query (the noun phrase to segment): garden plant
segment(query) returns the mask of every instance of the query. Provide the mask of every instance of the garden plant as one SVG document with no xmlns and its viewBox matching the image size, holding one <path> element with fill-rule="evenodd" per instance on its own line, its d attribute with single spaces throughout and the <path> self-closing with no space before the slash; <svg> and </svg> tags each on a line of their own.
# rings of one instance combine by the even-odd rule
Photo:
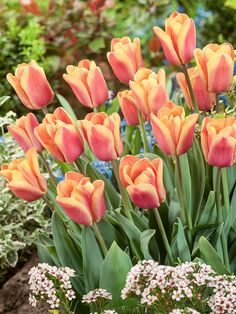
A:
<svg viewBox="0 0 236 314">
<path fill-rule="evenodd" d="M 139 37 L 132 39 L 126 36 L 112 39 L 107 59 L 115 75 L 123 87 L 112 100 L 102 72 L 95 62 L 87 59 L 79 60 L 78 65 L 67 65 L 63 78 L 81 104 L 91 110 L 83 119 L 78 120 L 69 102 L 61 95 L 57 95 L 59 105 L 54 111 L 50 106 L 54 98 L 54 93 L 42 68 L 34 61 L 18 65 L 14 74 L 8 73 L 7 78 L 23 104 L 30 111 L 7 128 L 24 152 L 24 156 L 2 165 L 0 173 L 7 181 L 7 187 L 18 197 L 28 202 L 42 199 L 51 212 L 52 236 L 42 235 L 36 243 L 41 263 L 30 271 L 30 303 L 35 307 L 40 302 L 47 301 L 55 313 L 172 313 L 236 313 L 235 273 L 236 265 L 236 125 L 234 104 L 221 102 L 221 95 L 234 92 L 234 49 L 230 43 L 216 44 L 210 43 L 201 49 L 196 47 L 196 28 L 193 19 L 183 13 L 174 12 L 165 20 L 165 29 L 154 27 L 153 32 L 160 42 L 167 62 L 177 68 L 176 78 L 182 92 L 180 97 L 170 98 L 165 68 L 161 68 L 156 72 L 145 66 Z M 32 112 L 42 110 L 45 116 L 40 122 Z M 55 162 L 63 177 L 59 180 L 54 169 L 50 165 Z M 109 175 L 100 172 L 97 166 L 100 161 Z"/>
</svg>

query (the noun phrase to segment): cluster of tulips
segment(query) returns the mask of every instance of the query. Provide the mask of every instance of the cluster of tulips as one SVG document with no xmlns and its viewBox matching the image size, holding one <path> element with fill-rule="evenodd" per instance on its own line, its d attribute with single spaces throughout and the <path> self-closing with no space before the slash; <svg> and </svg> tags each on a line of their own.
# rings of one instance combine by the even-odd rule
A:
<svg viewBox="0 0 236 314">
<path fill-rule="evenodd" d="M 128 125 L 139 126 L 142 138 L 144 156 L 123 155 L 124 145 L 120 130 L 121 117 L 116 111 L 110 115 L 100 110 L 100 106 L 108 99 L 109 93 L 103 74 L 94 61 L 83 60 L 76 66 L 69 65 L 63 78 L 68 83 L 81 104 L 94 110 L 81 120 L 72 119 L 66 110 L 59 106 L 53 113 L 48 113 L 47 106 L 52 102 L 54 95 L 43 70 L 36 62 L 32 61 L 28 64 L 19 64 L 14 75 L 8 74 L 7 79 L 24 105 L 31 110 L 43 109 L 45 116 L 42 122 L 38 122 L 34 114 L 30 113 L 18 119 L 15 124 L 9 126 L 9 131 L 26 153 L 25 157 L 3 165 L 0 172 L 8 181 L 7 186 L 19 197 L 30 202 L 42 197 L 50 204 L 47 198 L 47 183 L 40 171 L 38 160 L 38 154 L 49 172 L 52 185 L 56 186 L 56 201 L 71 219 L 76 223 L 88 226 L 96 225 L 105 215 L 105 182 L 99 179 L 92 182 L 89 177 L 85 176 L 78 162 L 81 158 L 87 160 L 85 145 L 89 147 L 94 156 L 101 161 L 111 161 L 120 192 L 123 211 L 126 217 L 133 223 L 133 206 L 145 209 L 153 209 L 170 262 L 173 261 L 173 255 L 157 208 L 166 200 L 167 195 L 163 173 L 164 164 L 162 158 L 152 155 L 145 132 L 144 124 L 150 121 L 157 147 L 173 165 L 176 170 L 176 183 L 181 207 L 183 211 L 183 221 L 186 229 L 191 231 L 193 222 L 190 216 L 190 209 L 186 205 L 183 187 L 183 173 L 181 173 L 180 156 L 189 151 L 195 141 L 200 139 L 202 152 L 207 163 L 218 168 L 217 185 L 220 181 L 222 168 L 231 167 L 236 161 L 236 122 L 234 117 L 223 114 L 219 117 L 213 116 L 220 111 L 219 93 L 226 92 L 230 89 L 233 80 L 234 54 L 233 48 L 229 43 L 221 44 L 209 44 L 202 49 L 196 48 L 196 33 L 194 21 L 185 14 L 174 12 L 165 21 L 165 31 L 158 27 L 154 27 L 154 32 L 159 39 L 168 63 L 181 67 L 181 72 L 177 74 L 177 80 L 183 93 L 188 109 L 170 102 L 166 88 L 166 79 L 165 70 L 161 69 L 156 73 L 145 67 L 141 52 L 140 41 L 137 37 L 133 41 L 128 37 L 116 38 L 111 41 L 111 50 L 106 56 L 117 78 L 124 84 L 129 85 L 129 89 L 118 92 L 117 96 L 122 113 Z M 47 150 L 57 161 L 73 164 L 74 171 L 65 172 L 65 179 L 58 184 L 45 159 L 43 150 Z M 216 197 L 218 212 L 218 224 L 222 223 L 222 215 L 220 208 L 221 199 Z M 107 250 L 103 239 L 97 234 L 105 255 Z M 188 69 L 187 64 L 195 57 L 196 66 Z"/>
</svg>

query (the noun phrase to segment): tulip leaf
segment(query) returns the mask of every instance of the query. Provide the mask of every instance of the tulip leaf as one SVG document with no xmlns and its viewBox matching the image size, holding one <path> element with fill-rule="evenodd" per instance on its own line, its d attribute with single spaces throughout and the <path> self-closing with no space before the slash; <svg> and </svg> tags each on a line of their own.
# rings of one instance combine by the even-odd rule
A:
<svg viewBox="0 0 236 314">
<path fill-rule="evenodd" d="M 0 106 L 1 106 L 12 97 L 8 96 L 3 96 L 1 97 L 0 98 Z"/>
<path fill-rule="evenodd" d="M 98 225 L 99 229 L 102 234 L 103 237 L 109 248 L 111 246 L 114 241 L 120 246 L 123 248 L 123 245 L 125 249 L 125 247 L 124 235 L 119 232 L 113 225 L 114 224 L 110 223 L 108 218 L 107 215 L 98 223 Z"/>
<path fill-rule="evenodd" d="M 84 226 L 82 233 L 82 245 L 83 267 L 83 271 L 85 286 L 86 293 L 99 287 L 100 273 L 101 266 L 103 261 L 103 258 L 92 230 L 88 227 Z"/>
<path fill-rule="evenodd" d="M 110 105 L 106 111 L 107 114 L 110 115 L 115 112 L 118 112 L 120 107 L 119 104 L 118 97 L 114 98 L 110 103 Z"/>
<path fill-rule="evenodd" d="M 210 265 L 217 273 L 222 274 L 230 274 L 230 273 L 225 266 L 222 261 L 220 257 L 216 251 L 205 237 L 202 236 L 199 240 L 199 249 L 201 254 L 201 258 L 205 263 Z"/>
<path fill-rule="evenodd" d="M 140 236 L 140 243 L 142 254 L 143 252 L 144 259 L 154 259 L 152 258 L 159 259 L 159 251 L 158 246 L 156 242 L 155 238 L 153 238 L 154 234 L 155 234 L 156 230 L 152 229 L 148 229 L 144 231 L 143 231 Z M 151 240 L 153 240 L 152 242 L 151 244 Z"/>
<path fill-rule="evenodd" d="M 108 252 L 104 260 L 101 268 L 100 279 L 100 287 L 105 289 L 112 294 L 112 301 L 108 304 L 111 306 L 116 306 L 123 305 L 124 301 L 121 298 L 121 291 L 125 285 L 127 273 L 128 273 L 132 266 L 131 260 L 127 254 L 123 251 L 120 248 L 114 241 Z"/>
<path fill-rule="evenodd" d="M 184 197 L 186 205 L 188 209 L 188 210 L 192 212 L 192 200 L 191 196 L 192 190 L 191 177 L 188 159 L 186 152 L 185 154 L 179 156 L 180 165 L 182 182 L 183 190 Z"/>
<path fill-rule="evenodd" d="M 176 239 L 177 242 L 178 256 L 182 261 L 191 261 L 191 256 L 188 244 L 186 238 L 183 226 L 181 221 L 178 217 L 178 229 Z"/>
<path fill-rule="evenodd" d="M 59 267 L 61 266 L 56 251 L 54 243 L 52 239 L 48 237 L 43 234 L 40 234 L 38 238 L 36 243 L 37 247 L 37 252 L 39 256 L 40 262 L 47 263 L 51 265 L 55 265 Z"/>
<path fill-rule="evenodd" d="M 137 128 L 134 132 L 134 136 L 133 134 L 131 145 L 132 149 L 131 153 L 135 155 L 139 153 L 141 146 L 141 133 L 139 128 Z"/>
<path fill-rule="evenodd" d="M 215 191 L 210 191 L 209 195 L 208 196 L 207 201 L 203 210 L 202 211 L 197 227 L 200 226 L 207 226 L 215 224 L 217 215 L 215 205 Z"/>
<path fill-rule="evenodd" d="M 65 222 L 59 217 L 57 213 L 53 213 L 52 218 L 52 228 L 53 238 L 56 249 L 57 254 L 59 259 L 62 266 L 66 266 L 71 268 L 76 271 L 77 277 L 73 278 L 72 282 L 76 290 L 81 296 L 85 293 L 82 279 L 83 274 L 82 269 L 82 259 L 78 251 L 74 242 L 69 235 L 66 229 Z"/>
</svg>

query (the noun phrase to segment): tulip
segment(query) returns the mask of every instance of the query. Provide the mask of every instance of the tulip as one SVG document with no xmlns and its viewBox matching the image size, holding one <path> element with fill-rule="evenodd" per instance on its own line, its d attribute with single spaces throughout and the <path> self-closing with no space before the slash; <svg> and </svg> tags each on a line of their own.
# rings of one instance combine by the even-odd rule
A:
<svg viewBox="0 0 236 314">
<path fill-rule="evenodd" d="M 107 100 L 109 95 L 107 85 L 100 69 L 95 63 L 94 61 L 90 61 L 86 59 L 79 62 L 77 67 L 70 65 L 66 67 L 67 74 L 63 75 L 64 80 L 69 84 L 80 103 L 85 106 L 91 108 L 96 108 L 103 104 Z"/>
<path fill-rule="evenodd" d="M 10 164 L 3 164 L 1 168 L 0 174 L 6 178 L 8 182 L 7 187 L 17 196 L 29 202 L 35 201 L 41 197 L 46 193 L 47 189 L 47 183 L 44 177 L 41 175 L 38 162 L 38 156 L 36 148 L 32 148 L 27 151 L 25 158 L 13 160 Z"/>
<path fill-rule="evenodd" d="M 35 110 L 40 109 L 48 105 L 53 100 L 54 94 L 48 82 L 44 72 L 43 68 L 38 65 L 35 61 L 31 61 L 31 62 L 27 64 L 25 63 L 18 65 L 15 72 L 15 75 L 11 74 L 12 73 L 7 74 L 7 79 L 14 89 L 18 96 L 22 102 L 28 109 Z"/>
<path fill-rule="evenodd" d="M 125 90 L 124 91 L 120 91 L 117 95 L 121 110 L 127 123 L 127 125 L 137 125 L 139 124 L 138 113 L 135 100 L 133 95 L 132 92 L 133 91 Z"/>
<path fill-rule="evenodd" d="M 23 7 L 25 11 L 31 13 L 35 15 L 41 15 L 41 10 L 38 4 L 35 0 L 20 0 L 20 3 L 22 7 Z"/>
<path fill-rule="evenodd" d="M 47 114 L 40 125 L 35 128 L 34 132 L 36 137 L 45 149 L 47 149 L 53 156 L 56 159 L 63 162 L 73 162 L 84 152 L 83 140 L 81 135 L 76 127 L 73 123 L 71 119 L 63 108 L 57 108 L 53 114 Z"/>
<path fill-rule="evenodd" d="M 177 65 L 185 64 L 192 60 L 193 56 L 193 51 L 196 46 L 196 31 L 194 21 L 185 14 L 174 12 L 165 20 L 165 31 L 158 27 L 153 28 L 154 32 L 159 39 L 161 43 L 165 56 L 167 60 L 170 64 Z"/>
<path fill-rule="evenodd" d="M 127 155 L 121 160 L 119 169 L 120 179 L 122 183 L 125 187 L 131 199 L 138 207 L 145 208 L 154 208 L 159 207 L 161 203 L 165 201 L 166 197 L 166 191 L 163 182 L 163 161 L 159 158 L 154 159 L 149 161 L 147 158 L 140 158 L 131 155 Z"/>
<path fill-rule="evenodd" d="M 124 83 L 128 83 L 129 81 L 134 79 L 134 76 L 138 69 L 144 66 L 144 63 L 142 57 L 140 43 L 140 38 L 134 38 L 133 43 L 129 37 L 124 37 L 122 38 L 114 38 L 111 42 L 111 52 L 108 52 L 107 57 L 110 64 L 116 76 L 120 81 Z"/>
<path fill-rule="evenodd" d="M 213 93 L 209 93 L 207 89 L 207 84 L 205 78 L 201 76 L 197 67 L 193 67 L 188 69 L 188 72 L 193 90 L 193 91 L 199 110 L 203 111 L 207 111 L 211 110 L 215 102 L 215 94 Z M 183 73 L 177 73 L 176 77 L 179 84 L 183 93 L 187 104 L 190 109 L 193 110 L 194 108 L 194 104 L 193 104 L 189 90 L 185 76 Z"/>
<path fill-rule="evenodd" d="M 14 125 L 10 125 L 9 124 L 8 129 L 11 134 L 15 139 L 21 148 L 22 148 L 26 153 L 30 148 L 35 147 L 39 153 L 43 150 L 43 147 L 37 139 L 34 134 L 34 130 L 39 124 L 34 114 L 30 113 L 25 116 L 20 117 L 22 118 L 17 119 L 15 124 Z"/>
<path fill-rule="evenodd" d="M 235 118 L 231 117 L 217 119 L 205 117 L 203 121 L 201 131 L 201 143 L 204 156 L 208 164 L 218 167 L 229 167 L 233 165 L 236 161 L 236 122 Z"/>
<path fill-rule="evenodd" d="M 165 71 L 161 68 L 157 74 L 151 70 L 147 68 L 142 68 L 137 71 L 134 77 L 134 81 L 130 81 L 129 85 L 133 93 L 136 103 L 137 108 L 142 112 L 146 119 L 149 119 L 150 113 L 152 112 L 156 114 L 164 103 L 168 101 L 168 96 L 166 90 L 166 86 Z"/>
<path fill-rule="evenodd" d="M 86 115 L 85 119 L 80 121 L 81 128 L 85 138 L 95 156 L 100 160 L 107 161 L 114 160 L 118 157 L 120 157 L 123 151 L 123 145 L 122 138 L 120 132 L 120 117 L 118 113 L 114 113 L 109 116 L 104 112 L 98 113 L 90 113 Z"/>
<path fill-rule="evenodd" d="M 90 178 L 86 177 L 79 173 L 73 172 L 67 172 L 65 175 L 65 180 L 61 182 L 57 186 L 57 197 L 56 199 L 58 203 L 65 211 L 70 218 L 77 223 L 85 225 L 90 226 L 95 222 L 99 222 L 102 218 L 105 212 L 104 191 L 104 182 L 101 180 L 96 180 L 92 183 L 90 182 Z"/>
<path fill-rule="evenodd" d="M 192 145 L 194 134 L 194 129 L 196 124 L 198 120 L 198 114 L 196 113 L 190 115 L 186 117 L 184 110 L 182 106 L 176 106 L 171 109 L 171 108 L 164 107 L 160 109 L 157 115 L 151 114 L 150 119 L 154 135 L 160 148 L 165 154 L 170 155 L 180 155 L 185 153 Z"/>
<path fill-rule="evenodd" d="M 202 49 L 204 50 L 198 49 L 200 48 L 194 50 L 194 54 L 200 73 L 202 77 L 207 83 L 207 88 L 209 92 L 218 93 L 224 92 L 229 90 L 232 81 L 234 68 L 234 50 L 231 44 L 225 43 L 221 45 L 215 44 L 209 44 Z"/>
</svg>

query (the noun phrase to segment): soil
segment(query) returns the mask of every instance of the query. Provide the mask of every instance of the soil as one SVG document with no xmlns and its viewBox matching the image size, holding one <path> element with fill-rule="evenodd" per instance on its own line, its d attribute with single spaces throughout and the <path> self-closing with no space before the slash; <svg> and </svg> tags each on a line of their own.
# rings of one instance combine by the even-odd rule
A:
<svg viewBox="0 0 236 314">
<path fill-rule="evenodd" d="M 30 268 L 39 263 L 38 257 L 34 254 L 25 265 L 12 277 L 4 284 L 0 290 L 0 314 L 49 314 L 48 309 L 46 305 L 40 305 L 34 308 L 29 304 L 28 299 L 29 292 L 28 279 L 28 272 Z"/>
</svg>

